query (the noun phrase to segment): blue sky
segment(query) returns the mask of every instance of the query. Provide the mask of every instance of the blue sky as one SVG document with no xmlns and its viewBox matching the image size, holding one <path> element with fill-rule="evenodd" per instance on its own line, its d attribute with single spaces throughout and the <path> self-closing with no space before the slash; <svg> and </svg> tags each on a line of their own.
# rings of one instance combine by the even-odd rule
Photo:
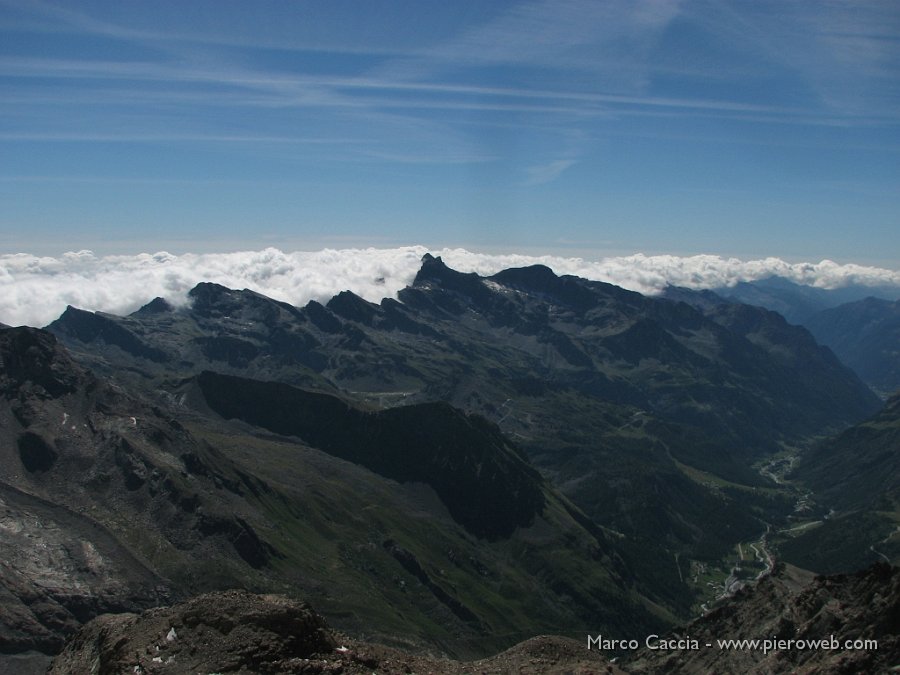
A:
<svg viewBox="0 0 900 675">
<path fill-rule="evenodd" d="M 893 1 L 562 0 L 519 2 L 414 1 L 74 2 L 0 0 L 0 251 L 54 255 L 84 248 L 100 253 L 183 252 L 409 245 L 594 257 L 642 252 L 856 262 L 900 269 L 900 7 Z"/>
</svg>

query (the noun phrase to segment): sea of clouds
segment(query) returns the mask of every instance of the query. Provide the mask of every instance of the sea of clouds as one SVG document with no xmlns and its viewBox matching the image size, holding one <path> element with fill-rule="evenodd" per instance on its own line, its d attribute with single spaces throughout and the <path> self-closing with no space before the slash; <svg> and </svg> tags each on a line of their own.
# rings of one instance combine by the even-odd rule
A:
<svg viewBox="0 0 900 675">
<path fill-rule="evenodd" d="M 0 322 L 12 325 L 45 326 L 70 306 L 122 315 L 131 312 L 159 295 L 176 305 L 187 303 L 187 291 L 203 280 L 238 289 L 246 288 L 300 307 L 311 299 L 326 301 L 341 290 L 350 290 L 373 302 L 392 296 L 412 281 L 426 252 L 441 256 L 450 267 L 465 272 L 491 274 L 506 268 L 543 263 L 559 274 L 568 274 L 611 283 L 647 294 L 657 293 L 668 284 L 696 289 L 718 288 L 777 275 L 805 285 L 834 289 L 851 284 L 900 286 L 900 272 L 826 260 L 816 263 L 789 263 L 777 258 L 747 261 L 710 255 L 683 257 L 667 255 L 648 256 L 642 254 L 593 260 L 556 256 L 504 255 L 477 253 L 462 249 L 429 250 L 421 245 L 386 249 L 328 249 L 310 252 L 284 252 L 274 248 L 243 252 L 175 255 L 164 252 L 124 256 L 97 256 L 89 251 L 70 252 L 58 257 L 43 257 L 26 254 L 0 255 Z"/>
</svg>

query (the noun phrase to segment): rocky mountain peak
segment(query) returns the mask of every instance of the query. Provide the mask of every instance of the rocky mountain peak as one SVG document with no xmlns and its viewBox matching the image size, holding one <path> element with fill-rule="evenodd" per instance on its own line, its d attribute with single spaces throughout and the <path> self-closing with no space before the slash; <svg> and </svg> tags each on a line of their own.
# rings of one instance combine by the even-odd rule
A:
<svg viewBox="0 0 900 675">
<path fill-rule="evenodd" d="M 134 316 L 139 316 L 161 314 L 173 311 L 174 308 L 168 301 L 161 297 L 157 297 L 133 313 Z"/>
<path fill-rule="evenodd" d="M 554 288 L 559 278 L 549 267 L 539 264 L 520 268 L 510 268 L 493 275 L 491 279 L 508 286 L 520 286 L 531 290 L 548 291 Z"/>
<path fill-rule="evenodd" d="M 85 372 L 75 364 L 53 335 L 43 330 L 27 327 L 0 329 L 0 389 L 7 392 L 18 390 L 23 385 L 29 382 L 40 387 L 51 396 L 55 398 L 74 391 L 85 376 Z"/>
<path fill-rule="evenodd" d="M 602 671 L 622 675 L 622 670 L 605 664 L 606 658 L 584 650 L 582 642 L 560 637 L 543 636 L 530 639 L 505 652 L 475 663 L 425 655 L 421 649 L 407 651 L 357 640 L 334 631 L 308 604 L 277 595 L 254 595 L 240 590 L 205 594 L 179 604 L 141 613 L 103 616 L 83 627 L 54 661 L 48 672 L 52 675 L 80 672 L 164 672 L 178 675 L 199 672 L 340 673 L 347 675 L 368 675 L 375 672 L 393 675 L 414 672 L 436 672 L 452 675 L 474 672 L 585 673 Z"/>
<path fill-rule="evenodd" d="M 120 323 L 120 319 L 111 315 L 83 310 L 68 306 L 60 318 L 48 325 L 47 330 L 63 339 L 74 339 L 83 343 L 95 342 L 117 347 L 127 353 L 155 361 L 164 361 L 167 357 L 163 351 L 149 346 L 128 327 Z"/>
<path fill-rule="evenodd" d="M 449 275 L 460 274 L 445 264 L 440 256 L 435 257 L 427 252 L 421 259 L 421 267 L 415 278 L 413 286 L 421 285 L 430 281 L 439 281 Z"/>
<path fill-rule="evenodd" d="M 377 306 L 367 301 L 350 291 L 342 291 L 328 302 L 326 307 L 336 314 L 350 320 L 365 324 L 370 325 L 378 310 Z"/>
<path fill-rule="evenodd" d="M 440 256 L 434 257 L 429 255 L 426 259 L 423 255 L 423 263 L 412 284 L 413 289 L 427 290 L 432 288 L 436 288 L 465 296 L 469 301 L 477 303 L 490 301 L 493 294 L 483 283 L 482 277 L 475 273 L 462 273 L 447 266 L 442 260 Z M 405 295 L 403 290 L 400 294 L 401 298 Z"/>
<path fill-rule="evenodd" d="M 489 279 L 506 286 L 549 297 L 554 301 L 584 311 L 596 305 L 598 301 L 597 294 L 584 286 L 575 277 L 565 276 L 557 276 L 550 268 L 543 265 L 534 265 L 526 267 L 506 269 L 494 275 Z"/>
<path fill-rule="evenodd" d="M 236 309 L 240 301 L 236 298 L 237 292 L 219 284 L 208 282 L 200 282 L 187 294 L 192 301 L 192 307 L 194 311 L 202 315 L 221 314 L 227 314 Z"/>
</svg>

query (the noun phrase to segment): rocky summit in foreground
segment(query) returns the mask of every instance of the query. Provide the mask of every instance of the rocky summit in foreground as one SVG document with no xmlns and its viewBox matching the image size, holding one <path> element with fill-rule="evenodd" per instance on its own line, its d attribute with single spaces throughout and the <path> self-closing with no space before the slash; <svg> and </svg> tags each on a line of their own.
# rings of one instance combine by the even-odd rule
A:
<svg viewBox="0 0 900 675">
<path fill-rule="evenodd" d="M 859 574 L 811 578 L 794 568 L 777 567 L 775 572 L 683 629 L 657 639 L 644 636 L 604 636 L 622 642 L 635 641 L 635 651 L 614 654 L 597 648 L 603 636 L 585 636 L 584 642 L 552 635 L 533 638 L 490 658 L 474 661 L 459 661 L 363 642 L 335 632 L 307 604 L 274 595 L 256 595 L 243 591 L 214 592 L 171 607 L 151 609 L 139 614 L 104 615 L 90 622 L 74 635 L 48 671 L 52 675 L 75 673 L 342 673 L 447 673 L 759 673 L 877 673 L 893 671 L 900 663 L 900 568 L 879 564 Z"/>
<path fill-rule="evenodd" d="M 255 595 L 242 590 L 208 593 L 176 606 L 149 610 L 141 614 L 102 615 L 82 628 L 69 642 L 50 668 L 49 675 L 69 675 L 73 673 L 164 673 L 168 674 L 221 673 L 320 673 L 371 674 L 492 672 L 497 673 L 592 673 L 606 670 L 606 658 L 572 639 L 546 636 L 534 638 L 494 657 L 476 662 L 461 662 L 357 641 L 332 631 L 307 604 L 275 595 Z"/>
</svg>

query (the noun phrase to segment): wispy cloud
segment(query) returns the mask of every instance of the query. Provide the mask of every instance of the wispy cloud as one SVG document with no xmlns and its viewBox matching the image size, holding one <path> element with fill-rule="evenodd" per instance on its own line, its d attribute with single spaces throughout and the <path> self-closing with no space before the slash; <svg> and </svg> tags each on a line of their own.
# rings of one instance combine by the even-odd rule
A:
<svg viewBox="0 0 900 675">
<path fill-rule="evenodd" d="M 805 102 L 810 109 L 821 107 L 832 113 L 853 116 L 873 116 L 896 115 L 900 109 L 896 80 L 900 62 L 900 14 L 895 3 L 882 0 L 825 0 L 813 3 L 756 2 L 748 3 L 737 0 L 707 5 L 690 5 L 689 21 L 726 41 L 733 53 L 756 61 L 758 67 L 790 74 L 795 82 L 795 96 L 811 95 L 818 100 Z"/>
<path fill-rule="evenodd" d="M 238 63 L 202 46 L 208 44 L 244 42 L 250 49 L 267 45 L 239 39 L 239 34 L 166 32 L 129 27 L 67 7 L 45 2 L 32 2 L 27 6 L 71 30 L 152 46 L 160 56 L 150 61 L 102 61 L 6 57 L 0 60 L 0 71 L 9 76 L 148 80 L 226 85 L 267 93 L 287 105 L 329 105 L 353 107 L 403 106 L 405 97 L 370 100 L 355 95 L 368 90 L 477 97 L 482 106 L 486 97 L 555 100 L 553 107 L 530 109 L 537 112 L 570 113 L 571 109 L 559 110 L 559 100 L 586 105 L 612 105 L 625 115 L 629 108 L 657 107 L 725 113 L 763 113 L 792 116 L 812 114 L 809 107 L 772 105 L 767 102 L 653 95 L 649 90 L 650 77 L 671 67 L 654 52 L 672 22 L 681 17 L 729 41 L 733 51 L 752 52 L 799 73 L 827 99 L 847 99 L 832 112 L 864 113 L 858 95 L 863 87 L 871 94 L 881 84 L 884 96 L 897 98 L 892 85 L 900 62 L 900 14 L 888 3 L 866 0 L 853 3 L 829 2 L 783 6 L 776 13 L 767 4 L 721 3 L 711 8 L 675 0 L 638 0 L 627 2 L 584 0 L 534 0 L 513 5 L 490 21 L 471 27 L 431 48 L 408 50 L 368 71 L 342 77 L 280 72 Z M 533 70 L 528 87 L 490 87 L 478 84 L 477 70 L 504 64 Z M 712 62 L 696 77 L 721 77 L 731 64 Z M 170 49 L 170 42 L 194 44 L 197 49 Z M 565 86 L 572 81 L 582 83 L 590 76 L 590 88 Z M 445 103 L 448 109 L 476 102 L 459 100 Z M 439 108 L 443 103 L 432 99 L 426 105 Z M 315 45 L 283 45 L 315 50 Z M 335 52 L 352 45 L 332 45 Z M 447 79 L 447 72 L 463 74 Z"/>
<path fill-rule="evenodd" d="M 0 323 L 43 326 L 59 316 L 68 304 L 85 309 L 127 314 L 159 295 L 178 305 L 187 302 L 187 292 L 200 281 L 211 281 L 236 289 L 247 288 L 299 306 L 313 299 L 324 301 L 347 288 L 373 302 L 392 296 L 411 282 L 420 266 L 420 258 L 427 250 L 423 245 L 388 249 L 328 249 L 312 252 L 283 252 L 275 248 L 231 253 L 174 255 L 166 253 L 98 257 L 89 251 L 72 252 L 58 257 L 43 257 L 26 254 L 0 255 Z M 779 275 L 800 283 L 828 288 L 839 287 L 850 283 L 900 286 L 900 271 L 854 265 L 841 265 L 827 260 L 816 263 L 789 263 L 777 258 L 746 261 L 703 254 L 689 257 L 636 255 L 592 260 L 552 256 L 482 254 L 458 248 L 431 251 L 456 269 L 488 275 L 509 267 L 545 264 L 557 272 L 612 283 L 645 293 L 656 293 L 669 284 L 697 289 L 729 286 L 744 281 Z"/>
<path fill-rule="evenodd" d="M 598 2 L 591 0 L 534 0 L 513 5 L 492 20 L 470 28 L 414 58 L 391 63 L 379 70 L 395 80 L 430 80 L 436 72 L 501 64 L 525 65 L 556 72 L 586 68 L 593 73 L 605 75 L 607 84 L 634 89 L 643 85 L 647 67 L 646 55 L 653 47 L 660 34 L 679 12 L 679 0 L 636 0 L 632 2 Z"/>
<path fill-rule="evenodd" d="M 294 137 L 288 136 L 187 134 L 131 134 L 69 133 L 50 133 L 20 132 L 18 133 L 0 133 L 0 141 L 57 142 L 90 143 L 232 143 L 240 144 L 257 143 L 316 145 L 366 144 L 372 143 L 371 139 L 353 138 Z"/>
<path fill-rule="evenodd" d="M 431 161 L 471 156 L 482 162 L 486 152 L 458 152 L 463 126 L 452 114 L 462 112 L 506 113 L 543 119 L 540 132 L 546 143 L 561 146 L 549 155 L 564 156 L 565 134 L 575 126 L 586 128 L 600 121 L 651 116 L 718 117 L 753 123 L 839 124 L 848 107 L 834 106 L 829 112 L 802 106 L 773 105 L 769 101 L 662 95 L 653 92 L 650 81 L 665 64 L 653 54 L 673 21 L 685 17 L 705 24 L 710 32 L 721 30 L 747 50 L 749 40 L 733 27 L 744 26 L 772 58 L 806 73 L 810 81 L 825 81 L 828 72 L 787 40 L 803 26 L 813 26 L 816 54 L 824 50 L 840 63 L 862 63 L 865 72 L 887 71 L 896 62 L 895 30 L 877 26 L 878 12 L 866 10 L 842 32 L 837 31 L 847 12 L 829 3 L 824 12 L 783 12 L 786 26 L 771 26 L 772 18 L 740 3 L 704 13 L 679 0 L 639 0 L 632 2 L 581 0 L 533 0 L 512 5 L 490 20 L 468 27 L 432 47 L 407 50 L 371 69 L 344 75 L 280 70 L 219 53 L 209 46 L 245 42 L 250 50 L 267 44 L 241 40 L 239 32 L 167 32 L 125 25 L 70 7 L 41 1 L 27 5 L 54 27 L 147 46 L 157 58 L 101 60 L 8 56 L 0 59 L 0 72 L 10 78 L 67 78 L 83 86 L 68 88 L 66 102 L 125 104 L 159 106 L 195 104 L 200 107 L 254 107 L 331 110 L 345 114 L 348 126 L 365 122 L 367 130 L 390 142 L 403 135 L 395 124 L 397 111 L 431 128 L 428 151 L 435 151 L 433 140 L 447 134 L 451 148 L 447 153 L 435 152 Z M 527 86 L 492 86 L 482 83 L 481 71 L 500 66 L 530 69 Z M 38 103 L 46 91 L 35 87 L 11 92 L 7 102 L 25 106 Z M 416 156 L 408 147 L 380 153 L 383 158 Z M 153 82 L 152 92 L 139 92 L 134 82 Z M 330 49 L 341 50 L 341 44 L 332 40 Z M 869 110 L 871 121 L 884 120 Z M 291 45 L 301 50 L 306 43 Z"/>
<path fill-rule="evenodd" d="M 480 84 L 480 69 L 502 63 L 560 74 L 573 67 L 618 76 L 626 70 L 622 58 L 632 65 L 644 60 L 634 55 L 651 49 L 655 37 L 678 11 L 678 1 L 641 0 L 624 4 L 606 2 L 529 0 L 492 13 L 496 18 L 466 28 L 433 47 L 408 50 L 398 56 L 381 60 L 387 65 L 343 76 L 262 68 L 251 59 L 227 57 L 209 46 L 232 43 L 233 34 L 221 34 L 191 44 L 188 31 L 176 38 L 143 26 L 123 25 L 109 18 L 39 0 L 30 7 L 56 30 L 63 29 L 141 45 L 157 55 L 156 59 L 107 61 L 18 57 L 0 58 L 0 72 L 11 78 L 65 78 L 83 84 L 68 91 L 90 104 L 90 90 L 102 81 L 105 88 L 96 90 L 95 101 L 124 101 L 117 91 L 142 80 L 153 84 L 152 107 L 185 103 L 184 84 L 202 88 L 210 97 L 194 101 L 199 106 L 245 106 L 293 109 L 314 108 L 339 111 L 349 123 L 360 124 L 390 142 L 405 136 L 395 123 L 399 112 L 406 121 L 415 116 L 420 131 L 429 126 L 425 148 L 430 162 L 457 163 L 462 156 L 481 161 L 491 154 L 471 149 L 477 138 L 463 139 L 468 132 L 452 116 L 458 112 L 542 117 L 541 137 L 560 145 L 573 124 L 589 124 L 591 119 L 606 117 L 610 105 L 622 108 L 637 105 L 673 105 L 674 101 L 595 95 L 562 86 L 541 90 L 538 80 L 528 87 L 491 87 Z M 376 153 L 386 160 L 396 157 L 423 162 L 427 157 L 402 141 L 398 149 Z M 463 79 L 446 80 L 446 73 L 469 68 Z M 634 67 L 637 80 L 645 77 L 646 63 Z M 27 91 L 18 91 L 19 105 L 27 105 Z M 443 135 L 448 147 L 443 152 L 438 142 Z M 607 87 L 623 88 L 607 77 Z M 374 156 L 365 147 L 359 157 Z M 624 89 L 635 92 L 632 81 Z"/>
<path fill-rule="evenodd" d="M 180 82 L 214 85 L 226 85 L 268 94 L 272 105 L 300 106 L 309 105 L 360 108 L 406 108 L 487 109 L 569 115 L 628 114 L 629 110 L 656 109 L 700 111 L 724 114 L 754 113 L 776 115 L 809 116 L 809 111 L 798 108 L 722 100 L 588 92 L 581 90 L 504 87 L 393 80 L 382 77 L 302 75 L 264 72 L 235 68 L 197 68 L 146 62 L 117 62 L 5 57 L 0 59 L 0 73 L 8 77 L 27 77 L 114 80 L 149 80 L 163 83 Z M 150 94 L 138 92 L 145 99 L 171 96 L 178 101 L 184 100 L 185 92 L 164 90 Z M 215 92 L 208 101 L 214 105 L 219 97 L 222 105 L 241 105 L 241 99 Z M 350 98 L 352 92 L 373 92 L 382 92 L 382 97 Z M 245 101 L 249 105 L 258 105 L 264 100 L 255 95 Z M 189 97 L 196 102 L 203 102 L 203 95 L 194 94 Z M 404 94 L 398 98 L 383 95 L 391 92 Z M 433 95 L 447 95 L 455 97 L 435 99 Z M 420 94 L 421 98 L 410 98 L 408 94 Z M 110 93 L 103 91 L 102 96 L 107 99 Z"/>
<path fill-rule="evenodd" d="M 526 170 L 527 176 L 526 185 L 530 186 L 534 186 L 552 182 L 575 163 L 575 159 L 559 159 L 537 166 L 528 167 Z"/>
<path fill-rule="evenodd" d="M 814 177 L 870 181 L 875 192 L 896 180 L 884 147 L 897 151 L 899 14 L 890 2 L 781 2 L 777 0 L 516 0 L 500 3 L 368 3 L 294 2 L 269 13 L 245 2 L 201 3 L 190 13 L 173 0 L 156 3 L 65 3 L 60 0 L 0 0 L 4 53 L 0 58 L 0 153 L 14 217 L 47 223 L 68 211 L 111 230 L 126 225 L 101 206 L 117 180 L 147 182 L 264 177 L 298 181 L 294 194 L 280 189 L 272 209 L 298 218 L 287 227 L 314 229 L 337 213 L 358 232 L 369 221 L 414 223 L 396 241 L 413 241 L 433 214 L 412 213 L 426 194 L 443 195 L 460 210 L 445 209 L 430 221 L 452 227 L 500 194 L 515 208 L 496 209 L 505 227 L 553 229 L 551 223 L 538 223 L 540 208 L 518 208 L 539 194 L 522 187 L 565 182 L 593 170 L 597 184 L 626 197 L 600 199 L 588 181 L 571 181 L 573 199 L 551 215 L 579 230 L 592 226 L 585 221 L 647 223 L 648 240 L 671 213 L 681 223 L 693 212 L 721 213 L 722 209 L 675 199 L 686 192 L 721 189 L 723 181 L 765 205 L 789 191 L 803 199 L 802 184 Z M 169 221 L 215 223 L 221 204 L 237 195 L 211 189 L 166 202 Z M 39 182 L 62 182 L 111 182 L 109 191 L 41 189 Z M 885 221 L 884 214 L 845 200 L 842 217 Z M 816 220 L 823 206 L 810 200 L 790 205 L 807 220 Z M 410 199 L 346 199 L 361 184 L 370 195 L 410 195 Z M 709 215 L 703 240 L 720 235 L 723 223 Z M 775 214 L 756 223 L 761 230 L 782 218 Z M 653 198 L 638 200 L 627 196 L 653 190 Z M 26 193 L 11 183 L 32 182 Z"/>
</svg>

